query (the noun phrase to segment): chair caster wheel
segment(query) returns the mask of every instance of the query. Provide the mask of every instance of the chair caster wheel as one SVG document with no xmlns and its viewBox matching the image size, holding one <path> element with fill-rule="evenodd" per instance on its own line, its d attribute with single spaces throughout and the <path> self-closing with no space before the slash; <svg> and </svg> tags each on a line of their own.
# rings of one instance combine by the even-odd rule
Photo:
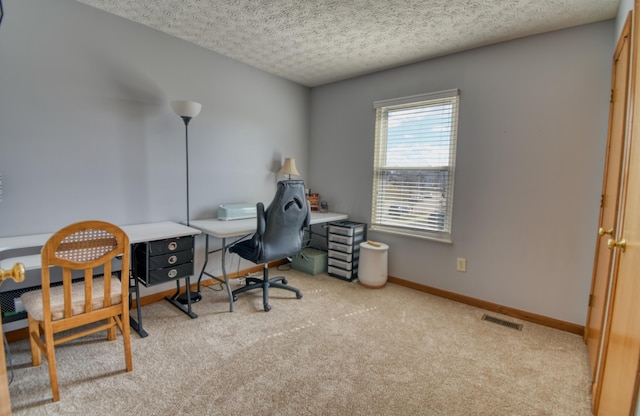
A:
<svg viewBox="0 0 640 416">
<path fill-rule="evenodd" d="M 282 279 L 282 283 L 286 285 L 288 284 L 288 281 L 286 279 Z"/>
<path fill-rule="evenodd" d="M 238 298 L 237 295 L 233 295 L 232 299 L 234 303 L 235 302 L 239 299 Z"/>
<path fill-rule="evenodd" d="M 265 312 L 269 312 L 271 310 L 271 306 L 267 304 L 268 305 L 264 305 L 264 310 Z"/>
<path fill-rule="evenodd" d="M 297 299 L 301 299 L 303 296 L 301 293 L 296 295 Z"/>
</svg>

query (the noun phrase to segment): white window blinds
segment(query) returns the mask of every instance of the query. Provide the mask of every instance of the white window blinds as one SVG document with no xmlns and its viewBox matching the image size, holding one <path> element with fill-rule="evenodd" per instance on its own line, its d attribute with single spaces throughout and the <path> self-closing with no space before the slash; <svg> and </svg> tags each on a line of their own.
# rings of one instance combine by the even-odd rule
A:
<svg viewBox="0 0 640 416">
<path fill-rule="evenodd" d="M 449 241 L 451 240 L 452 211 L 456 147 L 459 93 L 457 89 L 375 102 L 376 116 L 372 212 L 371 224 L 373 229 Z"/>
</svg>

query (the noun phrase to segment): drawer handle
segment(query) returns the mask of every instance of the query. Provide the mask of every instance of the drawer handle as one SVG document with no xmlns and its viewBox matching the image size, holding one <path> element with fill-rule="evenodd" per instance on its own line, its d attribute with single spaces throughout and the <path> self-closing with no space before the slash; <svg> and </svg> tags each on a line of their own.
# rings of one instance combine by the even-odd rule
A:
<svg viewBox="0 0 640 416">
<path fill-rule="evenodd" d="M 178 246 L 176 242 L 173 241 L 168 244 L 168 249 L 171 251 L 175 250 L 177 247 Z"/>
<path fill-rule="evenodd" d="M 175 278 L 178 274 L 177 270 L 175 269 L 171 269 L 168 273 L 168 277 L 171 278 Z"/>
<path fill-rule="evenodd" d="M 177 256 L 175 255 L 173 255 L 168 258 L 168 263 L 171 264 L 175 264 L 177 261 Z"/>
</svg>

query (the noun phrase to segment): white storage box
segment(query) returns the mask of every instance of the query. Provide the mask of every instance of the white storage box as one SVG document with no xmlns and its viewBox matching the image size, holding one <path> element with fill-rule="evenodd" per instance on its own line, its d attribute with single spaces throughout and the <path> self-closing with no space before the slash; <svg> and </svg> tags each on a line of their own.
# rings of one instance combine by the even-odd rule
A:
<svg viewBox="0 0 640 416">
<path fill-rule="evenodd" d="M 360 244 L 360 250 L 361 254 L 358 272 L 358 279 L 360 284 L 369 288 L 381 288 L 386 285 L 388 276 L 387 275 L 388 251 L 389 247 L 387 244 L 376 242 L 368 241 Z"/>
<path fill-rule="evenodd" d="M 217 211 L 217 218 L 224 221 L 242 219 L 251 218 L 255 218 L 257 215 L 256 204 L 242 203 L 232 204 L 220 205 Z"/>
</svg>

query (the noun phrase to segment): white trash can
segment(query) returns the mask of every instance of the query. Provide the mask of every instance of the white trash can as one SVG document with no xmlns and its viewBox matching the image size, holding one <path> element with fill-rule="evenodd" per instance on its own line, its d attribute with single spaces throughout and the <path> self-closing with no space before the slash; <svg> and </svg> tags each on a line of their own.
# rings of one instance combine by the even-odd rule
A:
<svg viewBox="0 0 640 416">
<path fill-rule="evenodd" d="M 358 268 L 358 280 L 361 285 L 370 288 L 383 288 L 387 281 L 387 264 L 388 250 L 389 246 L 383 243 L 369 241 L 360 243 L 360 252 Z"/>
</svg>

